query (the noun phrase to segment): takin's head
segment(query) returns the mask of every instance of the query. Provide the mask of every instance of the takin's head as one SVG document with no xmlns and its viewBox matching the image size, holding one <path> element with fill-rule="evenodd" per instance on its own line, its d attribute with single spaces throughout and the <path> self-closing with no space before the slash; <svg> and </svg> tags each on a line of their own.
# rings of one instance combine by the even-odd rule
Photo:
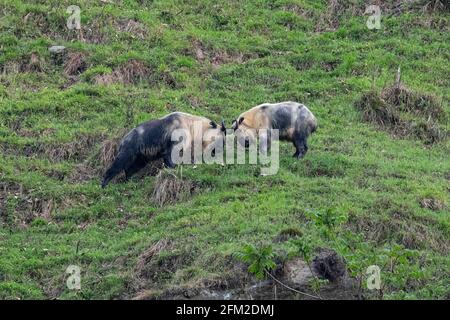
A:
<svg viewBox="0 0 450 320">
<path fill-rule="evenodd" d="M 247 148 L 255 143 L 257 139 L 257 133 L 255 129 L 246 121 L 245 117 L 242 116 L 232 122 L 232 128 L 239 144 L 246 147 Z"/>
<path fill-rule="evenodd" d="M 213 144 L 221 142 L 223 144 L 225 140 L 226 130 L 225 124 L 223 120 L 219 126 L 216 122 L 212 121 L 209 123 L 209 127 L 204 130 L 203 135 L 203 139 L 202 144 L 203 150 L 204 150 L 209 147 Z"/>
</svg>

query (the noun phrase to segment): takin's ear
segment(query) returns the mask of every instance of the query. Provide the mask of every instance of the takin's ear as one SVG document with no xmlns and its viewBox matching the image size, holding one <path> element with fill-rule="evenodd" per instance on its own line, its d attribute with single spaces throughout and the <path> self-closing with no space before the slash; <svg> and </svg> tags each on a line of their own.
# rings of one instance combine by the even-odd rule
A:
<svg viewBox="0 0 450 320">
<path fill-rule="evenodd" d="M 217 124 L 213 121 L 211 121 L 210 124 L 212 128 L 216 129 L 217 128 Z"/>
<path fill-rule="evenodd" d="M 240 124 L 244 121 L 244 117 L 241 117 L 238 122 Z"/>
</svg>

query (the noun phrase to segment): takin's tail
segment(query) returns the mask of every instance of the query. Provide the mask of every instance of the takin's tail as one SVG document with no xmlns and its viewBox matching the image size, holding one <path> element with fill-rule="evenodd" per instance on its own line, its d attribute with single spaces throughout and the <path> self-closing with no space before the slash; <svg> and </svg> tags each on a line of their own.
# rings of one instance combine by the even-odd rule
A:
<svg viewBox="0 0 450 320">
<path fill-rule="evenodd" d="M 134 162 L 134 153 L 133 153 L 128 150 L 120 150 L 116 158 L 108 170 L 105 172 L 101 185 L 102 188 L 105 188 L 112 179 L 121 172 L 127 168 L 127 165 Z"/>
</svg>

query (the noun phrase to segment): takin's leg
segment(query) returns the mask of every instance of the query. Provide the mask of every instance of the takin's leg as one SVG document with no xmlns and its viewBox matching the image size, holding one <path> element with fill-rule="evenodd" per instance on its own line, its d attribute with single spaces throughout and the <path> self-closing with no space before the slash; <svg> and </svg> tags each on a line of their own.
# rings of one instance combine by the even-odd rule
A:
<svg viewBox="0 0 450 320">
<path fill-rule="evenodd" d="M 178 146 L 179 142 L 169 142 L 166 146 L 164 150 L 166 150 L 162 153 L 161 157 L 162 156 L 165 166 L 172 169 L 176 167 L 176 165 L 173 161 L 172 156 L 173 149 L 177 144 Z M 185 145 L 182 149 L 182 154 L 180 154 L 178 155 L 182 158 L 184 158 L 184 153 L 187 152 L 187 148 L 188 149 Z M 180 160 L 182 159 L 177 159 Z"/>
<path fill-rule="evenodd" d="M 134 153 L 129 150 L 125 149 L 120 151 L 119 152 L 116 158 L 110 167 L 105 173 L 103 177 L 102 184 L 101 183 L 102 188 L 105 188 L 112 179 L 121 172 L 127 168 L 130 164 L 130 163 L 134 163 L 136 157 Z"/>
<path fill-rule="evenodd" d="M 298 159 L 300 159 L 303 157 L 304 157 L 308 150 L 307 139 L 304 135 L 295 135 L 294 138 L 293 142 L 296 149 L 296 151 L 293 156 Z"/>
<path fill-rule="evenodd" d="M 165 166 L 167 166 L 169 168 L 175 168 L 175 165 L 172 160 L 171 153 L 172 152 L 166 152 L 168 153 L 164 154 L 163 158 Z"/>
<path fill-rule="evenodd" d="M 135 161 L 129 164 L 125 169 L 125 179 L 128 181 L 130 177 L 146 166 L 148 162 L 147 158 L 141 155 L 138 155 L 135 160 Z"/>
</svg>

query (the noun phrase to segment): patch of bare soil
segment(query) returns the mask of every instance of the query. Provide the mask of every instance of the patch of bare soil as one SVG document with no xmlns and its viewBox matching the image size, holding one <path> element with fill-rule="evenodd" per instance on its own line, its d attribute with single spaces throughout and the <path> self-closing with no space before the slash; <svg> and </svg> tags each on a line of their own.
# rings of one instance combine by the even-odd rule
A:
<svg viewBox="0 0 450 320">
<path fill-rule="evenodd" d="M 313 260 L 313 269 L 316 274 L 323 279 L 327 279 L 331 282 L 335 282 L 344 277 L 347 272 L 346 268 L 346 264 L 343 258 L 338 255 L 335 251 L 330 249 L 321 248 Z"/>
</svg>

